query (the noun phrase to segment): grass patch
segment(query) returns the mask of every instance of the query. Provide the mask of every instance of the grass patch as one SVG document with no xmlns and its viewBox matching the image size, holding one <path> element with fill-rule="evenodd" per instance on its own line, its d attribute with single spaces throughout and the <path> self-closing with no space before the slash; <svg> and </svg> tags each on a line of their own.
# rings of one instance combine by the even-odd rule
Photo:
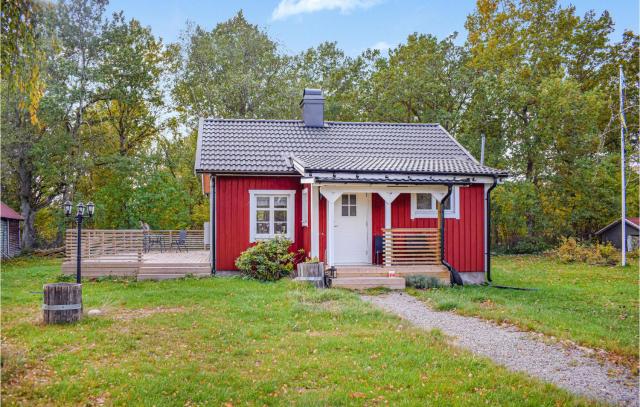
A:
<svg viewBox="0 0 640 407">
<path fill-rule="evenodd" d="M 515 405 L 546 406 L 591 404 L 554 387 L 512 372 L 449 345 L 441 333 L 421 331 L 362 302 L 356 294 L 342 290 L 320 290 L 290 281 L 266 284 L 239 278 L 210 278 L 155 282 L 114 281 L 86 282 L 83 286 L 85 309 L 100 308 L 105 313 L 97 317 L 86 317 L 78 324 L 67 326 L 45 326 L 41 324 L 41 296 L 32 294 L 59 274 L 60 261 L 32 260 L 3 264 L 2 283 L 3 368 L 2 399 L 6 405 L 57 405 L 100 404 L 131 405 L 359 405 Z M 4 361 L 5 349 L 9 349 L 6 375 Z"/>
<path fill-rule="evenodd" d="M 454 287 L 443 289 L 411 292 L 416 296 L 428 300 L 436 309 L 445 310 L 454 309 L 461 314 L 478 316 L 495 321 L 512 323 L 524 329 L 540 332 L 576 342 L 591 347 L 604 349 L 626 359 L 633 365 L 638 362 L 638 272 L 635 266 L 625 268 L 596 266 L 584 264 L 563 264 L 549 258 L 534 256 L 498 256 L 493 259 L 493 279 L 495 284 L 510 286 L 537 288 L 537 291 L 516 291 L 477 286 Z"/>
</svg>

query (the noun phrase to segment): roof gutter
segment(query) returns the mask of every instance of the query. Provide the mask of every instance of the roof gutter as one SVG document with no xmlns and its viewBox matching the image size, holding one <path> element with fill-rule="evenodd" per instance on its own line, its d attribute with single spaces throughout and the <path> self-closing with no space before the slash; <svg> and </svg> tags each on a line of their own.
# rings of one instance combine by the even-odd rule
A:
<svg viewBox="0 0 640 407">
<path fill-rule="evenodd" d="M 451 278 L 451 284 L 463 286 L 463 281 L 460 275 L 456 269 L 446 261 L 445 256 L 445 226 L 444 207 L 443 202 L 451 196 L 452 190 L 452 182 L 446 185 L 448 189 L 446 195 L 442 199 L 440 205 L 440 220 L 441 218 L 440 227 L 440 253 L 441 263 L 449 270 Z"/>
<path fill-rule="evenodd" d="M 356 173 L 360 174 L 365 173 L 386 174 L 413 175 L 436 175 L 459 176 L 477 176 L 500 177 L 507 177 L 509 173 L 495 172 L 496 173 L 488 172 L 483 173 L 481 172 L 452 172 L 414 171 L 390 170 L 370 170 L 348 169 L 331 169 L 311 168 L 305 167 L 304 169 L 306 173 Z"/>
</svg>

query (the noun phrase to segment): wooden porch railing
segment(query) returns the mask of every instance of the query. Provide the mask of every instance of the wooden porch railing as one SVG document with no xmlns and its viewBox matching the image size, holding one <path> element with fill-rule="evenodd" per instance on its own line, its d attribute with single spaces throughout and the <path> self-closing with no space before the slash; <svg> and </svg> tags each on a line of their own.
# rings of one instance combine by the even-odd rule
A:
<svg viewBox="0 0 640 407">
<path fill-rule="evenodd" d="M 438 228 L 393 228 L 389 229 L 383 229 L 383 246 L 384 264 L 388 266 L 393 265 L 417 265 L 440 264 L 441 260 L 440 255 L 440 234 Z"/>
<path fill-rule="evenodd" d="M 145 248 L 152 251 L 169 250 L 173 241 L 179 238 L 179 230 L 154 230 L 147 232 L 140 230 L 118 230 L 84 229 L 82 233 L 82 255 L 83 259 L 99 258 L 103 257 L 116 258 L 124 260 L 136 260 L 141 261 Z M 189 250 L 204 250 L 209 246 L 204 244 L 204 230 L 187 230 L 185 247 Z M 75 262 L 77 251 L 77 229 L 67 229 L 65 239 L 65 260 Z M 149 244 L 149 237 L 153 237 L 154 244 Z"/>
</svg>

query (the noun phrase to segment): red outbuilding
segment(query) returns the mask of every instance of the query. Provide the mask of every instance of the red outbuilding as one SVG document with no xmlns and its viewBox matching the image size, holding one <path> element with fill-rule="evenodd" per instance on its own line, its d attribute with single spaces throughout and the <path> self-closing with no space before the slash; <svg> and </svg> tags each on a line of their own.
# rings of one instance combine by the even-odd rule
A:
<svg viewBox="0 0 640 407">
<path fill-rule="evenodd" d="M 0 243 L 2 258 L 10 258 L 19 254 L 21 250 L 21 246 L 20 223 L 24 218 L 3 202 L 0 202 Z"/>
<path fill-rule="evenodd" d="M 414 274 L 446 275 L 454 283 L 485 283 L 490 266 L 488 239 L 488 208 L 490 191 L 507 173 L 481 164 L 439 124 L 415 124 L 324 121 L 324 98 L 320 90 L 305 89 L 302 101 L 302 120 L 262 120 L 200 119 L 195 170 L 202 175 L 204 190 L 211 198 L 210 246 L 213 272 L 235 270 L 235 259 L 254 242 L 282 235 L 292 240 L 292 250 L 303 249 L 308 257 L 321 260 L 331 272 L 335 285 L 358 287 L 358 278 L 371 277 L 385 286 L 385 278 Z"/>
</svg>

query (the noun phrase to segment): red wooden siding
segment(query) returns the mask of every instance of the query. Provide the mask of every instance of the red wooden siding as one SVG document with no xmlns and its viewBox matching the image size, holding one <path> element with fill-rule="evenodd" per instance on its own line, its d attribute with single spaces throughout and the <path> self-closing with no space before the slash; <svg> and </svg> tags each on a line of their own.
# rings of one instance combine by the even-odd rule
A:
<svg viewBox="0 0 640 407">
<path fill-rule="evenodd" d="M 460 219 L 445 219 L 445 258 L 453 267 L 462 272 L 484 271 L 484 202 L 483 185 L 475 185 L 467 187 L 460 187 Z M 392 227 L 402 228 L 421 227 L 437 227 L 437 219 L 421 218 L 411 220 L 410 194 L 400 194 L 392 204 Z M 380 199 L 382 203 L 376 213 L 375 205 L 373 209 L 374 219 L 378 217 L 384 226 L 384 202 Z M 375 235 L 381 232 L 374 230 Z"/>
<path fill-rule="evenodd" d="M 301 193 L 302 187 L 299 177 L 268 177 L 258 176 L 254 177 L 218 176 L 216 187 L 216 219 L 217 231 L 216 264 L 218 270 L 236 270 L 235 259 L 250 246 L 249 237 L 250 206 L 249 190 L 255 189 L 262 190 L 296 190 L 295 199 L 294 243 L 290 249 L 295 250 L 305 246 L 303 229 L 301 225 Z"/>
<path fill-rule="evenodd" d="M 385 203 L 383 199 L 376 193 L 372 193 L 372 206 L 371 211 L 372 217 L 371 221 L 372 229 L 372 247 L 371 251 L 372 255 L 372 263 L 380 263 L 382 259 L 382 255 L 376 260 L 375 245 L 375 235 L 381 235 L 382 233 L 381 229 L 384 228 L 384 219 Z"/>
<path fill-rule="evenodd" d="M 216 206 L 217 238 L 216 258 L 218 270 L 236 270 L 234 261 L 249 245 L 249 189 L 279 190 L 296 190 L 294 230 L 295 238 L 292 250 L 304 249 L 309 256 L 311 243 L 311 228 L 319 227 L 319 256 L 321 261 L 326 261 L 326 218 L 327 200 L 320 195 L 319 204 L 319 224 L 314 226 L 309 206 L 309 228 L 301 225 L 301 193 L 303 188 L 309 188 L 309 185 L 300 185 L 300 177 L 246 177 L 218 176 L 217 181 Z M 445 258 L 459 271 L 484 271 L 484 203 L 483 184 L 460 188 L 460 219 L 446 219 Z M 411 219 L 410 202 L 410 194 L 400 194 L 392 204 L 392 227 L 437 227 L 437 219 Z M 384 225 L 384 202 L 378 194 L 372 194 L 372 236 L 379 235 Z M 311 201 L 311 190 L 309 190 L 309 205 Z M 372 240 L 372 254 L 375 254 Z"/>
</svg>

